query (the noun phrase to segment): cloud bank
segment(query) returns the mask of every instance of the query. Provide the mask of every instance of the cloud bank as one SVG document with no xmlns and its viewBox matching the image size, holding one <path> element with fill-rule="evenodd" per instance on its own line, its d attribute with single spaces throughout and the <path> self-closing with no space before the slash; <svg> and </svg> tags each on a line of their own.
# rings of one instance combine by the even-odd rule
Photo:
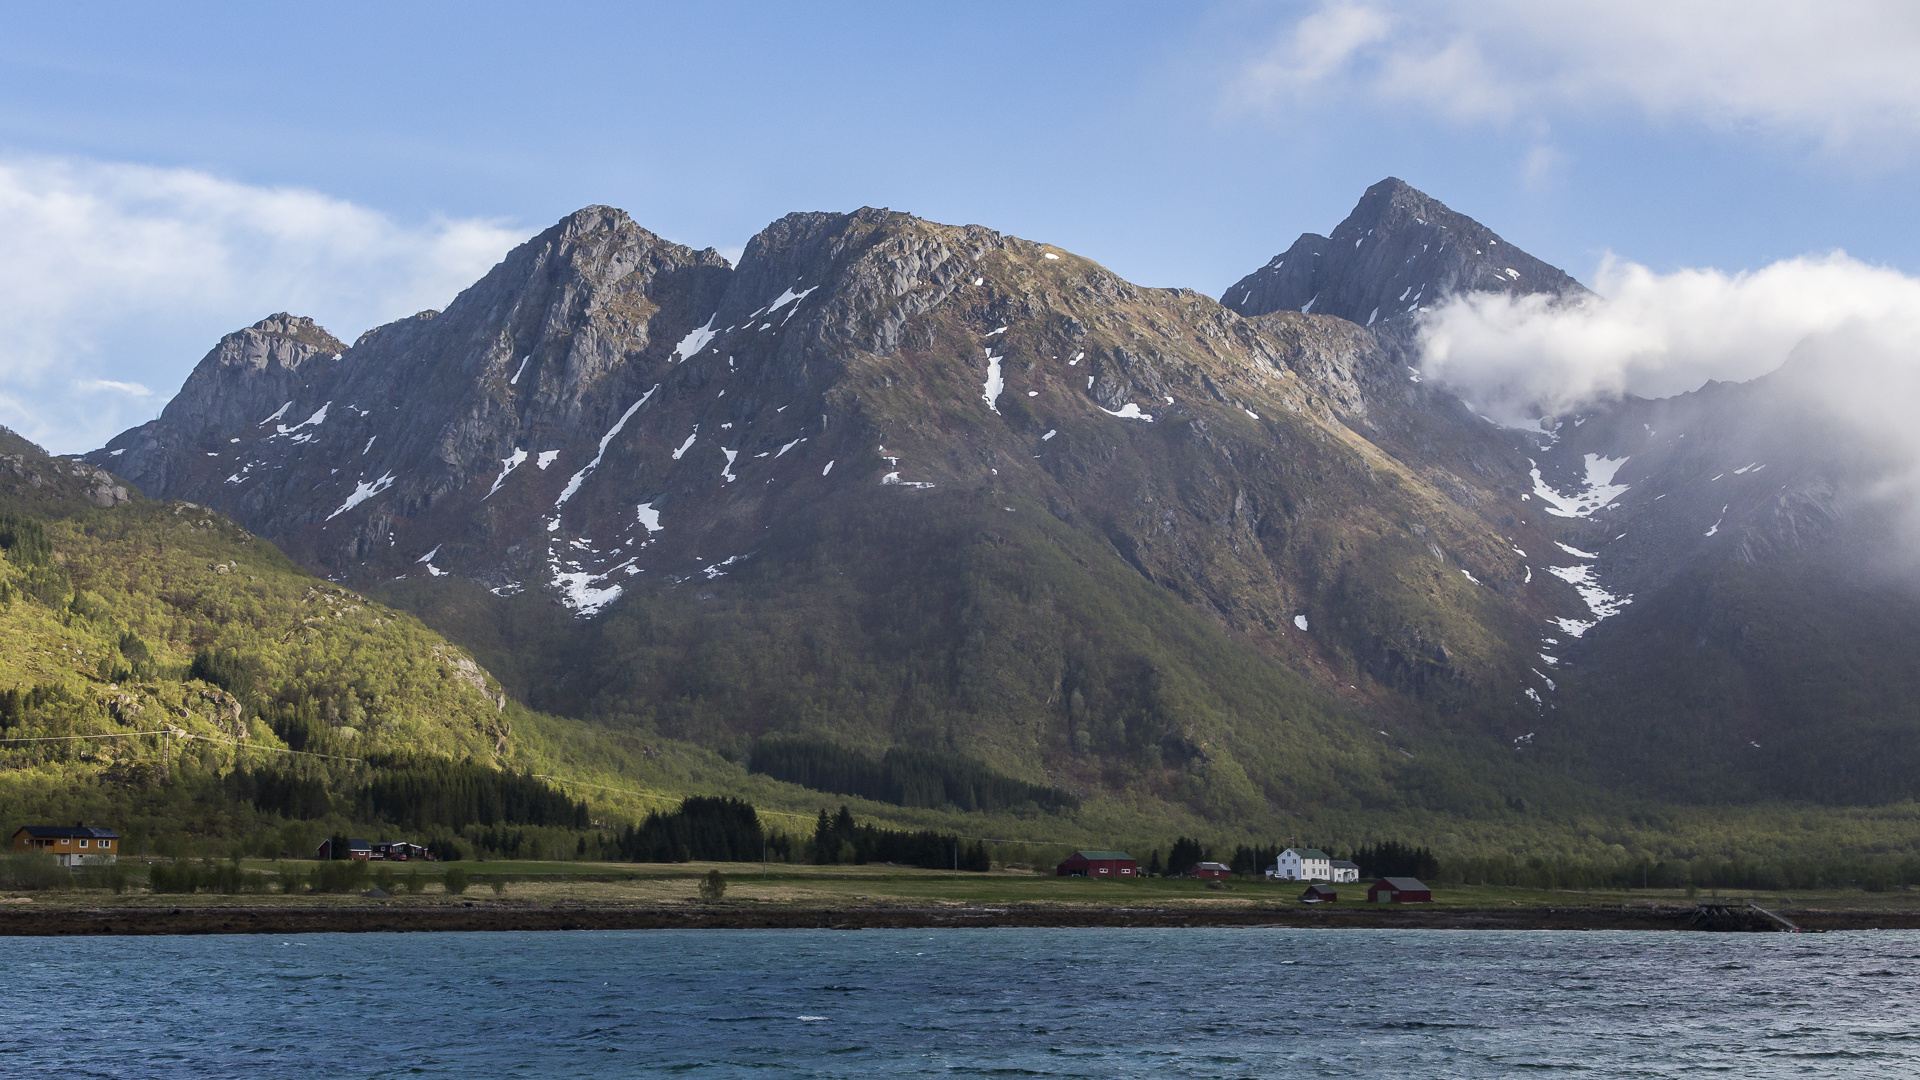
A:
<svg viewBox="0 0 1920 1080">
<path fill-rule="evenodd" d="M 1538 119 L 1550 111 L 1626 107 L 1657 119 L 1699 122 L 1718 127 L 1755 127 L 1836 147 L 1864 148 L 1889 137 L 1911 145 L 1920 128 L 1920 7 L 1905 0 L 1829 0 L 1819 5 L 1790 0 L 1600 0 L 1441 0 L 1437 2 L 1325 0 L 1307 14 L 1282 25 L 1264 51 L 1243 65 L 1230 87 L 1229 98 L 1245 108 L 1289 108 L 1317 99 L 1358 96 L 1394 106 L 1410 105 L 1462 122 L 1504 122 Z"/>
<path fill-rule="evenodd" d="M 1731 274 L 1700 268 L 1659 275 L 1643 266 L 1608 257 L 1596 277 L 1597 298 L 1575 303 L 1557 302 L 1543 295 L 1468 294 L 1422 314 L 1422 372 L 1452 389 L 1485 415 L 1512 426 L 1529 426 L 1535 417 L 1565 415 L 1627 394 L 1659 398 L 1693 390 L 1710 380 L 1745 381 L 1778 369 L 1795 354 L 1829 356 L 1837 339 L 1894 343 L 1920 324 L 1920 280 L 1839 254 L 1781 261 L 1754 272 Z M 1847 370 L 1840 364 L 1831 377 L 1844 382 Z M 1907 364 L 1920 365 L 1920 354 L 1908 354 Z"/>
<path fill-rule="evenodd" d="M 282 309 L 312 316 L 348 341 L 365 329 L 428 307 L 441 308 L 525 236 L 493 222 L 449 219 L 403 224 L 379 212 L 308 190 L 247 185 L 190 170 L 77 160 L 19 159 L 0 162 L 0 422 L 60 453 L 91 449 L 125 427 L 151 418 L 218 336 Z"/>
</svg>

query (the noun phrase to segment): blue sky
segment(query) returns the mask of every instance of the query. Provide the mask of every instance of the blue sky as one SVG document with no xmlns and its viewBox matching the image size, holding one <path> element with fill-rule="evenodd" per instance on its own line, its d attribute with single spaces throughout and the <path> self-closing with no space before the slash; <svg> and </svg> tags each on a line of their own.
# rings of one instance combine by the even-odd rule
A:
<svg viewBox="0 0 1920 1080">
<path fill-rule="evenodd" d="M 1908 276 L 1920 271 L 1920 219 L 1910 208 L 1920 127 L 1920 24 L 1909 5 L 1662 2 L 1314 3 L 1022 4 L 336 5 L 294 13 L 263 5 L 12 7 L 0 49 L 0 420 L 62 453 L 82 450 L 155 413 L 217 336 L 281 308 L 312 314 L 342 336 L 448 299 L 514 243 L 582 204 L 612 203 L 667 238 L 731 252 L 767 222 L 788 211 L 884 205 L 947 222 L 977 223 L 1078 251 L 1145 285 L 1188 285 L 1216 295 L 1307 230 L 1329 231 L 1371 182 L 1395 174 L 1588 281 L 1608 252 L 1661 273 L 1706 266 L 1735 274 L 1833 248 Z"/>
</svg>

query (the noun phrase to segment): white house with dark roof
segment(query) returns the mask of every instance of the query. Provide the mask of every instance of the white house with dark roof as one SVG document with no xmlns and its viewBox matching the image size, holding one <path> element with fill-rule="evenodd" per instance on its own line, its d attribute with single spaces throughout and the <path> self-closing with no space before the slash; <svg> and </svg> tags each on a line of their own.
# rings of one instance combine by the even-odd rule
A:
<svg viewBox="0 0 1920 1080">
<path fill-rule="evenodd" d="M 1358 865 L 1350 861 L 1340 860 L 1334 860 L 1330 862 L 1331 872 L 1331 880 L 1337 883 L 1353 883 L 1358 881 L 1360 876 L 1360 869 Z"/>
<path fill-rule="evenodd" d="M 1273 869 L 1267 875 L 1275 880 L 1314 881 L 1332 881 L 1332 861 L 1329 855 L 1317 849 L 1297 849 L 1289 848 L 1280 853 Z"/>
</svg>

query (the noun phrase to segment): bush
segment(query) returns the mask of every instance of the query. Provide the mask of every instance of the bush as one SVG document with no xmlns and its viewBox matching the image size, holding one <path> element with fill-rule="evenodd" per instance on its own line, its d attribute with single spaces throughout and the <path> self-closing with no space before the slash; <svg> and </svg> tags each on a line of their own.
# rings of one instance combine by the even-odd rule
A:
<svg viewBox="0 0 1920 1080">
<path fill-rule="evenodd" d="M 405 876 L 405 886 L 409 895 L 418 895 L 424 893 L 426 885 L 425 878 L 418 869 L 413 869 Z"/>
<path fill-rule="evenodd" d="M 506 890 L 507 884 L 506 876 L 499 874 L 488 875 L 487 882 L 496 896 L 502 896 Z"/>
<path fill-rule="evenodd" d="M 465 893 L 469 885 L 468 875 L 464 870 L 458 867 L 449 867 L 445 872 L 442 878 L 443 889 L 450 895 L 460 895 Z"/>
<path fill-rule="evenodd" d="M 375 887 L 391 895 L 397 891 L 396 875 L 390 867 L 383 865 L 372 873 L 372 882 Z"/>
<path fill-rule="evenodd" d="M 699 882 L 698 888 L 699 896 L 704 903 L 711 904 L 718 903 L 723 898 L 728 886 L 725 876 L 717 869 L 709 871 Z"/>
<path fill-rule="evenodd" d="M 204 883 L 201 868 L 190 862 L 154 863 L 149 871 L 149 886 L 155 894 L 173 893 L 189 894 L 197 891 Z"/>
<path fill-rule="evenodd" d="M 71 888 L 74 884 L 73 875 L 53 856 L 43 852 L 29 852 L 0 858 L 0 888 L 31 891 Z"/>
<path fill-rule="evenodd" d="M 321 863 L 312 868 L 308 875 L 310 891 L 317 893 L 345 893 L 362 891 L 367 883 L 368 870 L 366 861 L 349 859 Z"/>
</svg>

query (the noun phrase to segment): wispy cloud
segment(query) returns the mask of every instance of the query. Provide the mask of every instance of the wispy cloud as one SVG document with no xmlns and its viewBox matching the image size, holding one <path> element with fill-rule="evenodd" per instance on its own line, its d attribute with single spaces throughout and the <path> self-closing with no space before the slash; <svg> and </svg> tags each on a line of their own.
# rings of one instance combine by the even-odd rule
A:
<svg viewBox="0 0 1920 1080">
<path fill-rule="evenodd" d="M 442 307 L 525 236 L 496 222 L 454 218 L 404 223 L 371 209 L 309 190 L 249 185 L 191 170 L 69 159 L 0 160 L 0 421 L 60 453 L 92 448 L 126 425 L 148 419 L 219 336 L 281 309 L 311 315 L 347 340 L 368 327 L 430 307 Z"/>
<path fill-rule="evenodd" d="M 84 379 L 75 381 L 74 388 L 83 391 L 112 391 L 136 397 L 145 397 L 151 395 L 151 389 L 139 383 L 102 379 Z"/>
<path fill-rule="evenodd" d="M 1884 154 L 1887 138 L 1909 153 L 1920 134 L 1920 10 L 1907 0 L 1830 0 L 1819 5 L 1787 0 L 1442 0 L 1438 2 L 1329 0 L 1278 27 L 1266 49 L 1242 66 L 1226 92 L 1229 102 L 1259 108 L 1288 108 L 1313 95 L 1359 96 L 1385 104 L 1418 107 L 1459 122 L 1538 120 L 1570 112 L 1627 107 L 1651 117 L 1812 139 L 1830 149 Z"/>
</svg>

